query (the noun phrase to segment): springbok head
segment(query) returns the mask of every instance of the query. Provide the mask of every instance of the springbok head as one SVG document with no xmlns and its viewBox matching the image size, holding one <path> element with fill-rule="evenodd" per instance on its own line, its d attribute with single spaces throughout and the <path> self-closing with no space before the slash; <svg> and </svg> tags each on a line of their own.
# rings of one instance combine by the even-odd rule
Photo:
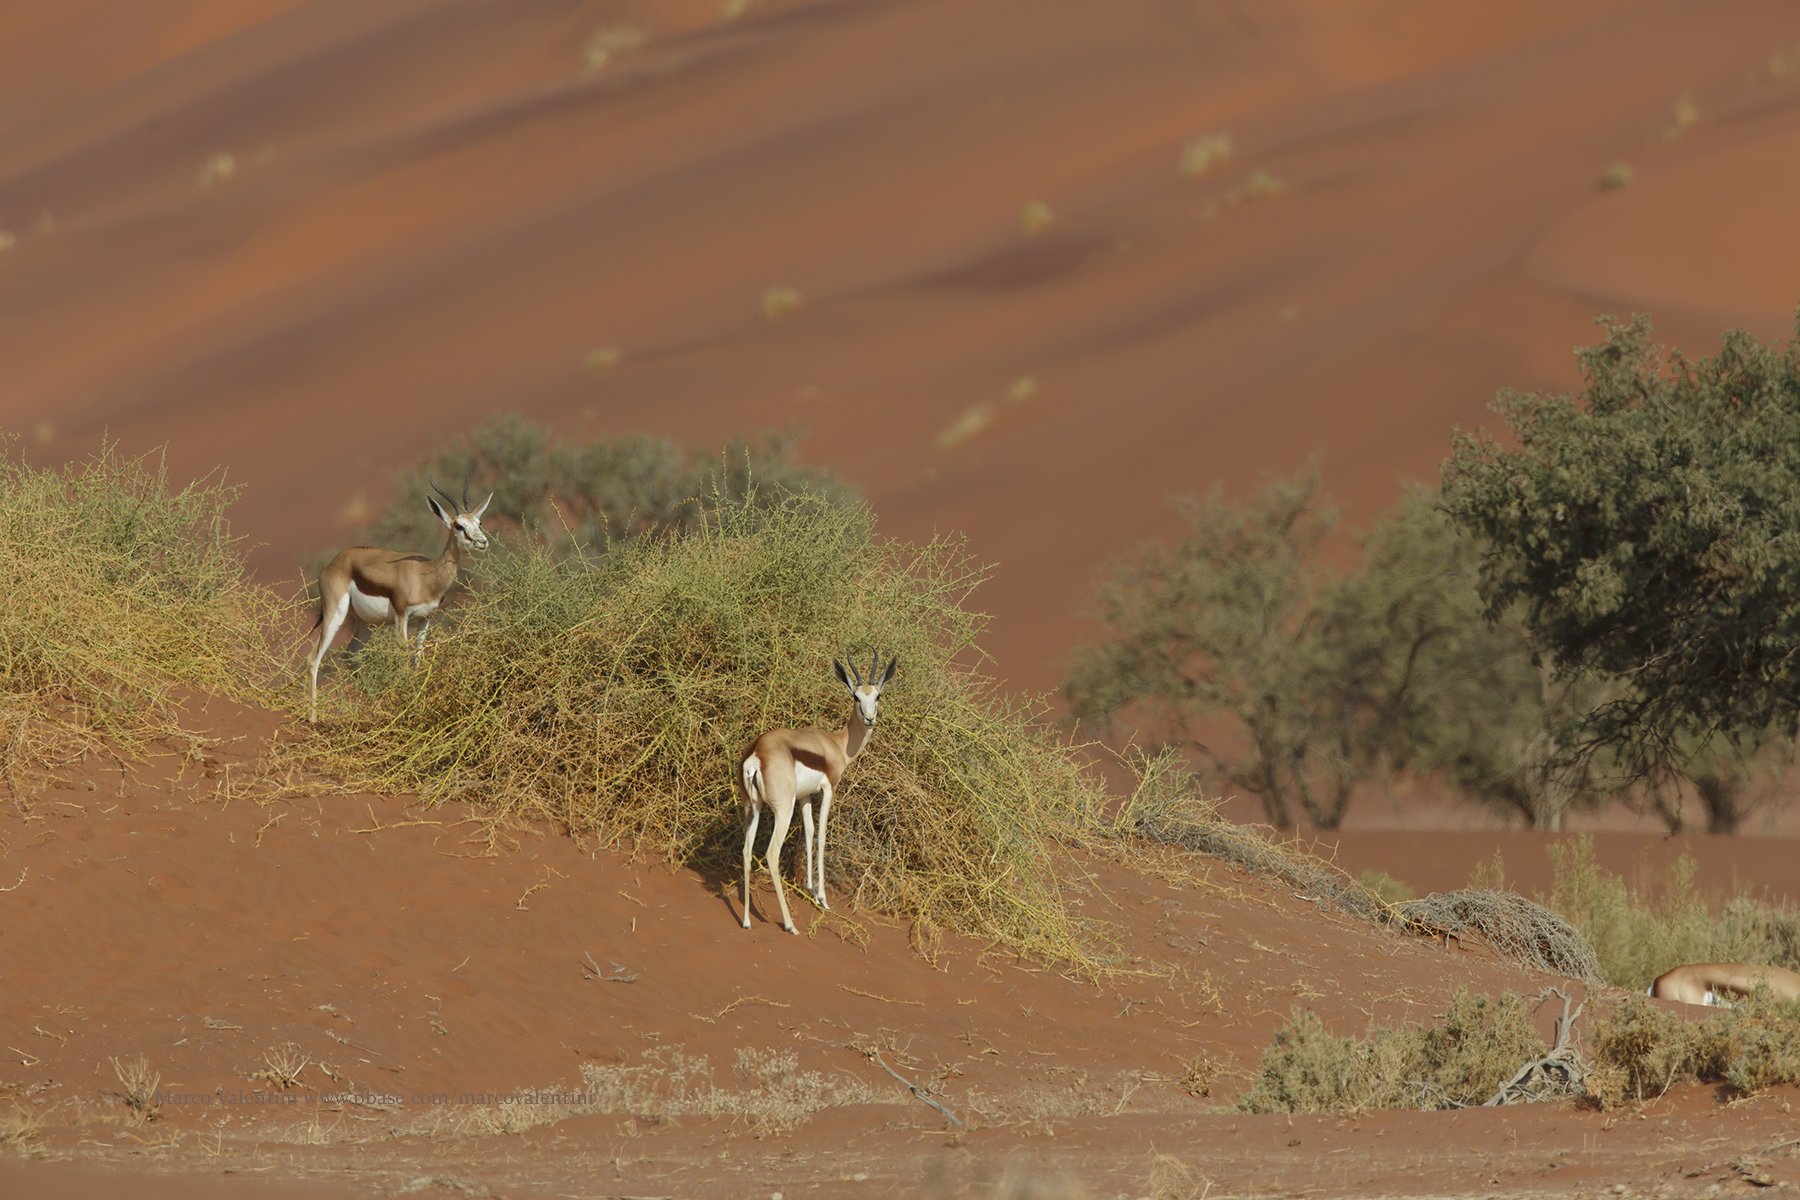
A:
<svg viewBox="0 0 1800 1200">
<path fill-rule="evenodd" d="M 878 649 L 874 651 L 868 681 L 864 680 L 853 661 L 846 657 L 850 662 L 848 673 L 843 661 L 833 660 L 836 675 L 850 693 L 865 727 L 873 730 L 877 721 L 877 705 L 881 691 L 894 676 L 898 665 L 898 658 L 890 658 L 885 673 L 880 673 L 880 658 Z"/>
<path fill-rule="evenodd" d="M 451 507 L 449 512 L 434 497 L 427 495 L 427 501 L 432 511 L 454 535 L 460 547 L 465 550 L 487 550 L 489 541 L 480 524 L 481 517 L 493 498 L 493 494 L 477 509 L 468 509 L 468 484 L 465 480 L 461 503 L 432 480 L 432 487 L 441 494 Z"/>
</svg>

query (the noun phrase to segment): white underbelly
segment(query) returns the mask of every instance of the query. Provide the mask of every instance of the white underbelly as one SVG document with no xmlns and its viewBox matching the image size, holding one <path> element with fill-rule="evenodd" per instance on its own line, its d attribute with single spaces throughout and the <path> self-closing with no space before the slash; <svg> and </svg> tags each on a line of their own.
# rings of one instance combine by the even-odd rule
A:
<svg viewBox="0 0 1800 1200">
<path fill-rule="evenodd" d="M 368 595 L 359 590 L 353 581 L 348 590 L 350 604 L 358 619 L 365 624 L 379 626 L 396 624 L 395 609 L 386 597 Z M 406 611 L 408 622 L 431 616 L 438 607 L 436 601 L 409 606 Z"/>
<path fill-rule="evenodd" d="M 381 626 L 395 623 L 394 610 L 388 598 L 368 595 L 362 592 L 352 583 L 348 591 L 351 607 L 358 620 L 366 624 Z"/>
<path fill-rule="evenodd" d="M 803 800 L 815 794 L 821 793 L 830 785 L 826 774 L 796 762 L 795 767 L 795 778 L 796 782 L 795 793 L 797 799 Z"/>
</svg>

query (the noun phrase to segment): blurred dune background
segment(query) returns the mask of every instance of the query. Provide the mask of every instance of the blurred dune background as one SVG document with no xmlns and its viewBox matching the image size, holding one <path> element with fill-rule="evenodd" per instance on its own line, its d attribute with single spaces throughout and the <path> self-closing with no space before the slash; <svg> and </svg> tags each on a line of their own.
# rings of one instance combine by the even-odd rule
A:
<svg viewBox="0 0 1800 1200">
<path fill-rule="evenodd" d="M 1315 455 L 1353 527 L 1394 501 L 1404 479 L 1434 479 L 1453 424 L 1480 425 L 1497 387 L 1568 390 L 1597 313 L 1652 312 L 1660 339 L 1705 354 L 1728 325 L 1785 337 L 1800 290 L 1800 10 L 1778 1 L 1566 0 L 1454 6 L 1417 0 L 1135 0 L 733 0 L 38 0 L 0 9 L 0 416 L 36 462 L 87 457 L 106 435 L 133 453 L 164 445 L 178 478 L 220 468 L 247 488 L 233 518 L 263 579 L 298 581 L 298 562 L 346 540 L 389 499 L 392 472 L 503 409 L 576 436 L 647 430 L 710 446 L 739 431 L 806 428 L 802 456 L 860 483 L 894 537 L 960 530 L 998 570 L 982 594 L 993 671 L 1015 688 L 1049 689 L 1085 626 L 1095 566 L 1178 525 L 1167 498 L 1222 485 L 1234 495 Z"/>
</svg>

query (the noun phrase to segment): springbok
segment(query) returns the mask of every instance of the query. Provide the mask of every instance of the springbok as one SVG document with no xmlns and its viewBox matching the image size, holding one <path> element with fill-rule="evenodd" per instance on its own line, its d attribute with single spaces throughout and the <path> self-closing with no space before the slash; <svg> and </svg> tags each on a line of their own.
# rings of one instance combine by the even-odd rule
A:
<svg viewBox="0 0 1800 1200">
<path fill-rule="evenodd" d="M 1695 1005 L 1730 1007 L 1732 1001 L 1749 995 L 1759 983 L 1767 983 L 1775 999 L 1784 1001 L 1800 998 L 1800 974 L 1779 968 L 1739 963 L 1705 963 L 1679 966 L 1657 977 L 1648 990 L 1647 995 Z"/>
<path fill-rule="evenodd" d="M 367 546 L 353 546 L 342 551 L 324 568 L 320 578 L 321 607 L 314 629 L 323 627 L 310 664 L 309 721 L 316 722 L 318 669 L 332 641 L 347 618 L 353 621 L 350 648 L 359 647 L 368 627 L 394 625 L 403 644 L 408 643 L 408 621 L 420 619 L 414 662 L 421 658 L 429 622 L 455 578 L 464 552 L 488 548 L 488 540 L 479 521 L 492 499 L 492 493 L 479 509 L 469 510 L 466 482 L 461 503 L 432 481 L 432 485 L 452 507 L 450 512 L 428 493 L 428 506 L 449 531 L 445 548 L 437 559 Z"/>
<path fill-rule="evenodd" d="M 878 649 L 874 654 L 868 683 L 851 663 L 848 675 L 844 663 L 834 660 L 835 674 L 850 693 L 854 705 L 846 728 L 834 732 L 812 728 L 771 730 L 758 737 L 741 757 L 737 781 L 745 827 L 743 928 L 750 928 L 750 884 L 753 844 L 763 807 L 769 808 L 775 820 L 767 850 L 767 864 L 774 883 L 785 932 L 797 934 L 787 903 L 779 856 L 797 803 L 803 799 L 802 811 L 806 856 L 806 887 L 816 902 L 827 911 L 824 868 L 827 821 L 833 794 L 847 765 L 865 747 L 876 725 L 879 695 L 896 673 L 898 661 L 895 657 L 877 681 L 880 664 Z M 815 859 L 811 796 L 820 796 Z"/>
</svg>

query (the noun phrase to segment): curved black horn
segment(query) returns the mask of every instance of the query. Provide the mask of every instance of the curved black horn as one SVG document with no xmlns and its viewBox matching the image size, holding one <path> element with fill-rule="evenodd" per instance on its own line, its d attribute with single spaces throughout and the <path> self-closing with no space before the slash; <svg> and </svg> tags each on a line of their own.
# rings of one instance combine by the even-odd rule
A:
<svg viewBox="0 0 1800 1200">
<path fill-rule="evenodd" d="M 461 509 L 465 512 L 469 511 L 469 499 L 468 495 L 470 483 L 469 475 L 465 475 L 465 481 L 462 493 L 462 500 Z"/>
<path fill-rule="evenodd" d="M 428 476 L 432 487 L 442 495 L 444 499 L 450 503 L 455 507 L 457 503 L 454 496 L 440 486 L 435 483 L 435 479 Z"/>
<path fill-rule="evenodd" d="M 879 682 L 880 677 L 879 668 L 880 656 L 878 648 L 872 650 L 873 656 L 871 670 L 869 677 L 871 683 Z"/>
<path fill-rule="evenodd" d="M 863 684 L 863 680 L 851 654 L 847 649 L 843 659 L 856 682 L 858 688 Z"/>
</svg>

